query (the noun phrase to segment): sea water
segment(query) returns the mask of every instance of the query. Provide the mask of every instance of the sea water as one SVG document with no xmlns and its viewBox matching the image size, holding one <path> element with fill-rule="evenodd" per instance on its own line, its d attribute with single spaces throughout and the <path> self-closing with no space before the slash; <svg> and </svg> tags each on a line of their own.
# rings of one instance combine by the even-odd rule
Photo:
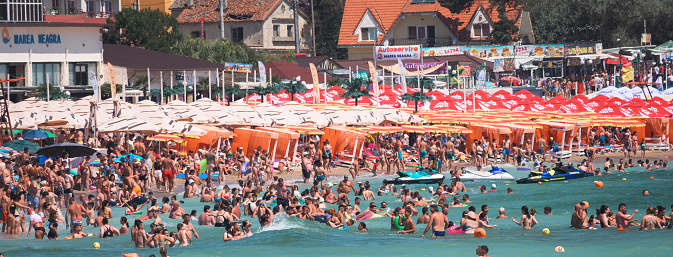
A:
<svg viewBox="0 0 673 257">
<path fill-rule="evenodd" d="M 419 238 L 426 225 L 418 225 L 416 234 L 400 235 L 390 229 L 390 217 L 366 220 L 369 232 L 360 232 L 355 225 L 346 231 L 334 229 L 324 224 L 291 217 L 276 216 L 273 226 L 260 229 L 258 219 L 244 218 L 252 221 L 254 236 L 236 241 L 222 242 L 223 228 L 193 225 L 201 238 L 193 240 L 192 246 L 168 248 L 169 256 L 261 256 L 265 257 L 300 256 L 474 256 L 477 245 L 488 245 L 490 256 L 551 256 L 556 246 L 564 246 L 566 256 L 670 256 L 672 249 L 673 230 L 666 229 L 662 230 L 638 231 L 636 226 L 627 231 L 618 231 L 614 228 L 591 230 L 568 229 L 575 204 L 581 201 L 589 201 L 588 215 L 594 214 L 601 204 L 607 204 L 616 214 L 618 203 L 626 203 L 628 215 L 635 209 L 641 210 L 635 215 L 638 220 L 642 219 L 648 206 L 664 205 L 668 216 L 673 199 L 671 183 L 673 179 L 670 170 L 646 171 L 641 167 L 629 169 L 629 173 L 616 173 L 581 179 L 546 183 L 542 185 L 532 184 L 519 185 L 512 181 L 495 181 L 465 182 L 466 187 L 475 191 L 467 192 L 478 211 L 483 203 L 489 206 L 490 224 L 499 227 L 486 229 L 487 238 L 476 238 L 470 235 L 450 234 L 442 238 L 431 238 L 431 232 Z M 64 241 L 63 237 L 69 235 L 64 225 L 59 229 L 61 240 L 38 240 L 24 234 L 8 236 L 4 234 L 0 235 L 0 252 L 8 256 L 119 256 L 123 253 L 137 253 L 141 256 L 159 255 L 157 249 L 146 248 L 135 249 L 128 234 L 111 238 L 85 238 Z M 538 210 L 537 219 L 539 223 L 531 230 L 524 230 L 512 221 L 512 216 L 518 220 L 521 216 L 520 208 L 524 205 Z M 188 214 L 191 210 L 203 211 L 204 204 L 195 199 L 186 199 L 182 206 Z M 376 198 L 377 207 L 383 200 L 392 208 L 401 206 L 401 200 L 391 195 Z M 457 224 L 464 208 L 450 208 L 448 218 Z M 169 231 L 175 231 L 180 220 L 173 220 L 162 214 L 161 218 L 166 224 Z M 516 177 L 526 177 L 527 171 L 518 171 L 512 165 L 502 166 Z M 373 187 L 379 187 L 385 176 L 363 178 L 358 181 L 369 180 Z M 124 208 L 113 208 L 114 219 L 110 223 L 117 227 Z M 476 186 L 485 185 L 488 189 L 492 183 L 497 185 L 497 191 L 481 194 Z M 426 188 L 421 194 L 425 197 L 430 198 L 426 185 L 410 185 L 414 191 Z M 508 219 L 496 219 L 499 207 L 505 207 Z M 605 188 L 595 188 L 594 180 L 604 181 Z M 552 216 L 542 214 L 545 206 L 552 207 Z M 84 232 L 99 233 L 99 228 L 85 227 Z M 542 234 L 542 228 L 549 228 L 551 232 L 548 236 Z M 101 249 L 92 249 L 93 242 L 100 242 Z M 131 226 L 137 216 L 127 216 Z M 328 181 L 338 183 L 340 178 L 330 177 Z M 643 197 L 642 190 L 648 190 L 651 196 Z M 513 188 L 513 194 L 505 194 L 508 187 Z M 361 208 L 367 208 L 368 202 L 363 200 Z M 301 191 L 309 185 L 299 184 Z M 351 204 L 355 197 L 351 194 Z"/>
</svg>

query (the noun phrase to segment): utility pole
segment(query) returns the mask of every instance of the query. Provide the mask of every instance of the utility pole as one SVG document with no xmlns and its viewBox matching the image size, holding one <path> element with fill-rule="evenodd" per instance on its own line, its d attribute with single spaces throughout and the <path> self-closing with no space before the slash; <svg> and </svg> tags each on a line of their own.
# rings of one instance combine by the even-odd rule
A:
<svg viewBox="0 0 673 257">
<path fill-rule="evenodd" d="M 311 16 L 312 22 L 312 35 L 313 45 L 312 43 L 313 49 L 313 56 L 316 56 L 316 49 L 315 36 L 316 38 L 315 31 L 315 27 L 314 10 L 314 0 L 311 0 L 311 12 L 312 18 Z"/>
<path fill-rule="evenodd" d="M 220 0 L 219 3 L 220 24 L 220 35 L 221 39 L 225 40 L 224 22 L 224 14 L 223 16 L 225 5 L 225 1 L 228 1 L 226 0 Z"/>
<path fill-rule="evenodd" d="M 298 18 L 299 20 L 298 11 L 298 7 L 297 0 L 294 0 L 294 28 L 295 48 L 295 53 L 300 53 L 300 41 L 299 32 L 298 25 L 299 27 Z"/>
</svg>

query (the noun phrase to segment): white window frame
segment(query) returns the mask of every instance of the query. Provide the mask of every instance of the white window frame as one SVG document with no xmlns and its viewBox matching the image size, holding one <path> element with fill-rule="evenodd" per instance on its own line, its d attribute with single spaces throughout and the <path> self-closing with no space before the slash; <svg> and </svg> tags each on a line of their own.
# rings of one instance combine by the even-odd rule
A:
<svg viewBox="0 0 673 257">
<path fill-rule="evenodd" d="M 378 38 L 378 29 L 375 27 L 361 27 L 360 30 L 360 36 L 359 41 L 369 42 L 370 41 L 376 41 Z M 372 31 L 370 30 L 374 30 L 375 34 L 376 33 L 374 38 L 371 37 Z M 368 39 L 365 39 L 363 38 L 365 34 L 366 34 Z M 365 29 L 367 33 L 363 33 L 364 31 Z"/>
</svg>

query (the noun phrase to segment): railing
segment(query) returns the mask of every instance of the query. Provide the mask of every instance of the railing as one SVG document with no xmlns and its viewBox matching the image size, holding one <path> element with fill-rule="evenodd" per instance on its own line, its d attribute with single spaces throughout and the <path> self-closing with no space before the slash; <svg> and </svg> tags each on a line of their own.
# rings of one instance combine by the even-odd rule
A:
<svg viewBox="0 0 673 257">
<path fill-rule="evenodd" d="M 71 9 L 62 9 L 56 8 L 54 9 L 45 9 L 44 12 L 45 15 L 86 15 L 86 17 L 91 18 L 108 18 L 113 17 L 116 12 L 88 12 L 81 9 L 69 8 Z"/>
<path fill-rule="evenodd" d="M 391 45 L 421 45 L 421 44 L 425 47 L 449 46 L 453 45 L 453 38 L 426 38 L 420 39 L 398 38 L 394 38 L 389 41 Z"/>
</svg>

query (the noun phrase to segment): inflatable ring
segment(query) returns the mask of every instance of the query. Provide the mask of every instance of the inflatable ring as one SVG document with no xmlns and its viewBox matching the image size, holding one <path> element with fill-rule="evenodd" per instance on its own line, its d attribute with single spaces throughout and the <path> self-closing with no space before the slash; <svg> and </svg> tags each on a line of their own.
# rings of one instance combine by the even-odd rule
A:
<svg viewBox="0 0 673 257">
<path fill-rule="evenodd" d="M 242 166 L 240 170 L 241 174 L 247 175 L 247 174 L 251 173 L 251 168 L 248 168 L 248 166 L 250 163 L 250 161 L 246 161 L 248 162 L 245 162 Z"/>
</svg>

